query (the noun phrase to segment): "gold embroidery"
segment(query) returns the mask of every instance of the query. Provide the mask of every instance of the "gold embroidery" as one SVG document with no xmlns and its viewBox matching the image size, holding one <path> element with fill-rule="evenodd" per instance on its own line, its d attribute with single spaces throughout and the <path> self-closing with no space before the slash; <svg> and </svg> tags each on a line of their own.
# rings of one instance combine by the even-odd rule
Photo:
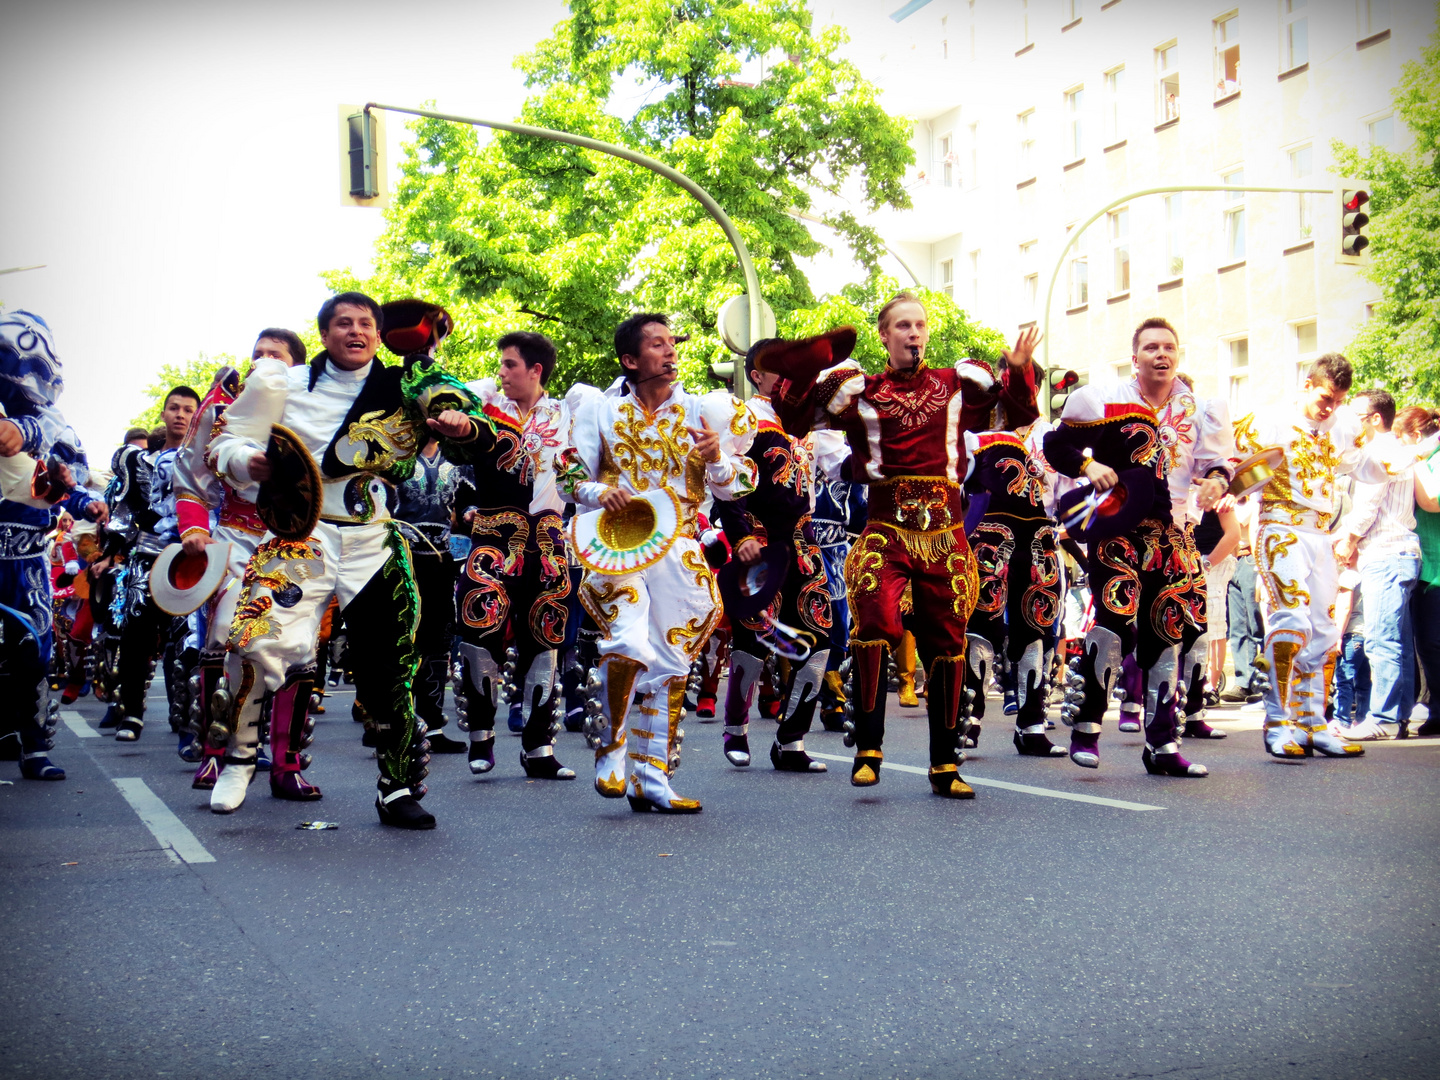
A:
<svg viewBox="0 0 1440 1080">
<path fill-rule="evenodd" d="M 968 620 L 974 610 L 979 588 L 978 566 L 975 558 L 968 548 L 952 552 L 946 559 L 946 572 L 950 574 L 950 588 L 953 596 L 952 611 L 960 620 Z"/>
<path fill-rule="evenodd" d="M 1295 659 L 1305 642 L 1304 636 L 1298 631 L 1276 630 L 1267 642 L 1267 650 L 1273 657 L 1273 671 L 1281 709 L 1289 709 L 1291 696 L 1290 690 L 1294 673 Z"/>
<path fill-rule="evenodd" d="M 414 456 L 418 448 L 417 435 L 402 409 L 398 409 L 387 417 L 382 410 L 362 414 L 359 420 L 350 425 L 344 440 L 345 447 L 359 447 L 351 453 L 348 462 L 339 452 L 342 446 L 337 442 L 337 456 L 356 469 L 364 471 L 385 471 L 400 460 Z"/>
<path fill-rule="evenodd" d="M 472 536 L 492 535 L 499 537 L 503 527 L 513 526 L 514 530 L 508 542 L 509 553 L 501 567 L 501 573 L 515 577 L 523 571 L 525 549 L 530 535 L 530 523 L 524 515 L 513 511 L 506 511 L 494 514 L 477 515 L 473 520 Z"/>
<path fill-rule="evenodd" d="M 300 582 L 316 577 L 323 568 L 323 555 L 319 545 L 306 540 L 290 540 L 276 537 L 259 545 L 245 569 L 229 636 L 230 648 L 245 649 L 258 638 L 279 636 L 268 615 L 277 601 L 285 608 L 293 607 L 300 597 Z M 256 586 L 268 588 L 270 596 L 253 597 Z"/>
<path fill-rule="evenodd" d="M 619 610 L 618 600 L 624 599 L 633 604 L 638 604 L 640 600 L 638 588 L 628 585 L 619 585 L 608 579 L 600 578 L 600 588 L 593 583 L 594 575 L 587 575 L 579 590 L 579 598 L 583 607 L 608 635 L 610 626 L 618 616 Z M 615 601 L 609 608 L 603 606 Z"/>
<path fill-rule="evenodd" d="M 861 536 L 846 559 L 844 575 L 848 594 L 857 596 L 875 592 L 879 587 L 878 574 L 884 563 L 884 550 L 888 540 L 882 532 L 867 530 Z"/>
<path fill-rule="evenodd" d="M 1290 610 L 1298 608 L 1302 600 L 1308 605 L 1311 599 L 1309 592 L 1300 587 L 1299 581 L 1282 579 L 1274 570 L 1276 560 L 1284 557 L 1292 546 L 1298 542 L 1298 537 L 1293 532 L 1279 533 L 1262 528 L 1260 548 L 1262 579 L 1272 608 L 1281 607 Z"/>
<path fill-rule="evenodd" d="M 1294 475 L 1300 481 L 1303 494 L 1308 498 L 1332 499 L 1335 469 L 1340 463 L 1340 458 L 1329 432 L 1309 433 L 1298 427 L 1294 427 L 1297 437 L 1290 445 L 1287 456 L 1293 464 Z"/>
<path fill-rule="evenodd" d="M 616 464 L 628 475 L 635 490 L 641 492 L 650 490 L 650 473 L 658 473 L 658 480 L 663 485 L 682 474 L 685 460 L 692 448 L 682 414 L 650 419 L 632 403 L 624 402 L 617 407 L 622 417 L 613 424 L 614 441 L 613 454 Z"/>
<path fill-rule="evenodd" d="M 737 437 L 741 437 L 756 430 L 758 424 L 753 414 L 743 401 L 732 397 L 734 413 L 729 422 L 729 427 L 732 434 Z"/>
<path fill-rule="evenodd" d="M 1234 439 L 1237 450 L 1242 456 L 1247 456 L 1261 452 L 1263 448 L 1260 443 L 1258 435 L 1255 429 L 1255 415 L 1251 413 L 1236 421 L 1233 426 Z"/>
<path fill-rule="evenodd" d="M 706 587 L 713 605 L 722 602 L 719 597 L 714 574 L 702 554 L 698 551 L 686 549 L 682 551 L 680 558 L 683 567 L 694 573 L 697 586 Z"/>
</svg>

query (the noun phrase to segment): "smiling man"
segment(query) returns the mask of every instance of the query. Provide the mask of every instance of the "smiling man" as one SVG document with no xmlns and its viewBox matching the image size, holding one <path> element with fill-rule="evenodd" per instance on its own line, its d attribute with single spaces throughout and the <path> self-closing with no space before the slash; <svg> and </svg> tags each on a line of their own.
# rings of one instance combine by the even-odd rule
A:
<svg viewBox="0 0 1440 1080">
<path fill-rule="evenodd" d="M 262 692 L 271 690 L 272 793 L 283 798 L 319 798 L 320 791 L 299 775 L 308 760 L 307 706 L 315 680 L 315 650 L 320 621 L 333 595 L 348 626 L 366 628 L 349 639 L 358 700 L 376 722 L 379 774 L 376 806 L 381 823 L 408 829 L 433 829 L 436 820 L 420 806 L 427 760 L 426 727 L 415 715 L 411 693 L 418 660 L 414 644 L 419 604 L 409 546 L 392 517 L 397 485 L 414 474 L 416 454 L 433 433 L 445 454 L 462 460 L 492 437 L 480 410 L 426 409 L 417 388 L 440 377 L 427 353 L 408 355 L 400 368 L 377 359 L 383 316 L 379 303 L 352 291 L 328 299 L 316 316 L 324 350 L 307 365 L 289 369 L 280 359 L 258 358 L 245 386 L 229 409 L 207 456 L 237 489 L 269 480 L 274 466 L 266 451 L 275 424 L 290 429 L 320 468 L 319 520 L 309 536 L 270 536 L 258 546 L 243 576 L 226 664 L 233 746 L 212 792 L 211 809 L 224 814 L 239 808 L 253 774 Z M 453 400 L 470 399 L 457 382 Z M 265 488 L 257 494 L 263 512 Z"/>
</svg>

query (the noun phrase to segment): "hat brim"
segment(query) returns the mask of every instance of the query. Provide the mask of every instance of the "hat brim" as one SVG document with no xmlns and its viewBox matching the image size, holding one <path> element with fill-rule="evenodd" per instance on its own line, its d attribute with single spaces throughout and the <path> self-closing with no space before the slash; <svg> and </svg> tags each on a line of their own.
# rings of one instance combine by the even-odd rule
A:
<svg viewBox="0 0 1440 1080">
<path fill-rule="evenodd" d="M 617 575 L 636 572 L 655 564 L 670 550 L 679 534 L 680 514 L 678 499 L 667 487 L 631 495 L 629 504 L 620 511 L 598 510 L 576 515 L 570 526 L 570 539 L 575 556 L 587 570 L 606 575 Z"/>
<path fill-rule="evenodd" d="M 1091 484 L 1078 487 L 1062 495 L 1057 506 L 1057 517 L 1069 534 L 1085 543 L 1093 543 L 1129 532 L 1139 525 L 1150 507 L 1154 480 L 1152 471 L 1144 467 L 1120 471 L 1117 484 L 1104 492 L 1099 492 Z"/>
<path fill-rule="evenodd" d="M 199 609 L 219 588 L 228 567 L 231 546 L 229 542 L 218 542 L 207 545 L 202 555 L 186 556 L 180 543 L 169 544 L 157 558 L 150 571 L 150 588 L 152 600 L 161 611 L 173 616 L 186 616 Z"/>
<path fill-rule="evenodd" d="M 382 304 L 382 342 L 395 354 L 403 357 L 416 352 L 422 352 L 443 340 L 453 330 L 453 319 L 441 305 L 413 298 L 407 298 Z"/>
<path fill-rule="evenodd" d="M 1237 464 L 1234 471 L 1234 477 L 1226 492 L 1237 498 L 1242 498 L 1261 490 L 1268 485 L 1284 460 L 1284 452 L 1282 447 L 1277 446 L 1267 448 L 1245 459 Z"/>
<path fill-rule="evenodd" d="M 770 543 L 765 545 L 758 560 L 746 565 L 733 557 L 717 572 L 717 583 L 726 615 L 732 622 L 752 620 L 768 608 L 783 587 L 790 560 L 790 547 L 782 543 Z"/>
<path fill-rule="evenodd" d="M 256 513 L 276 537 L 295 540 L 307 539 L 317 526 L 322 508 L 323 488 L 319 467 L 299 436 L 283 425 L 273 425 L 265 456 L 270 463 L 271 477 L 260 484 L 256 500 Z"/>
</svg>

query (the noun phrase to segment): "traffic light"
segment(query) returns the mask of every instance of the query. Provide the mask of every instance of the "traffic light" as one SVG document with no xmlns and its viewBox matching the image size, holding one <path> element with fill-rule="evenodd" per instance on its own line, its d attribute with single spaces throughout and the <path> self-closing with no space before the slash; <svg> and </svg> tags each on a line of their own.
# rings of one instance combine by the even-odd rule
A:
<svg viewBox="0 0 1440 1080">
<path fill-rule="evenodd" d="M 1049 409 L 1049 416 L 1053 419 L 1059 416 L 1063 411 L 1066 400 L 1071 392 L 1088 382 L 1088 378 L 1073 371 L 1059 368 L 1052 368 L 1047 372 L 1046 381 L 1048 388 L 1047 398 Z"/>
<path fill-rule="evenodd" d="M 1370 199 L 1369 193 L 1362 189 L 1344 189 L 1342 195 L 1341 220 L 1341 254 L 1348 256 L 1359 256 L 1369 245 L 1369 239 L 1365 236 L 1363 231 L 1370 219 L 1363 209 Z"/>
<path fill-rule="evenodd" d="M 349 174 L 349 194 L 356 198 L 373 198 L 378 194 L 377 177 L 377 158 L 375 120 L 371 114 L 361 111 L 347 117 Z"/>
</svg>

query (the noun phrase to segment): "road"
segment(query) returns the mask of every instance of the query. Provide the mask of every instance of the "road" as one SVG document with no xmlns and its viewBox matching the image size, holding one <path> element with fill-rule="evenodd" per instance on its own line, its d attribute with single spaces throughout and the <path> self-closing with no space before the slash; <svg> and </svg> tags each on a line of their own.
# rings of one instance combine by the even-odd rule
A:
<svg viewBox="0 0 1440 1080">
<path fill-rule="evenodd" d="M 213 816 L 175 752 L 158 703 L 141 742 L 121 745 L 93 731 L 101 709 L 88 697 L 69 713 L 54 754 L 68 780 L 0 785 L 1 957 L 0 1075 L 35 1077 L 617 1077 L 1068 1078 L 1408 1078 L 1440 1075 L 1437 1009 L 1440 740 L 1372 745 L 1364 760 L 1281 762 L 1263 756 L 1255 711 L 1226 712 L 1231 738 L 1186 748 L 1213 773 L 1204 781 L 1148 777 L 1139 764 L 1140 739 L 1107 729 L 1100 771 L 1016 756 L 994 723 L 961 773 L 976 780 L 978 798 L 961 804 L 933 798 L 920 771 L 926 763 L 923 714 L 892 705 L 882 784 L 853 790 L 839 735 L 816 733 L 810 749 L 835 757 L 826 776 L 776 775 L 764 757 L 769 724 L 752 725 L 757 765 L 737 771 L 720 754 L 720 727 L 691 720 L 676 790 L 705 802 L 698 818 L 634 814 L 590 789 L 582 737 L 563 733 L 558 753 L 582 775 L 576 783 L 525 781 L 516 740 L 504 735 L 497 770 L 476 781 L 459 755 L 434 759 L 427 802 L 439 829 L 416 835 L 381 828 L 372 809 L 374 767 L 342 693 L 319 720 L 312 777 L 326 797 L 310 806 L 272 800 L 262 779 L 237 815 Z M 311 817 L 339 822 L 334 832 L 297 831 Z"/>
</svg>

